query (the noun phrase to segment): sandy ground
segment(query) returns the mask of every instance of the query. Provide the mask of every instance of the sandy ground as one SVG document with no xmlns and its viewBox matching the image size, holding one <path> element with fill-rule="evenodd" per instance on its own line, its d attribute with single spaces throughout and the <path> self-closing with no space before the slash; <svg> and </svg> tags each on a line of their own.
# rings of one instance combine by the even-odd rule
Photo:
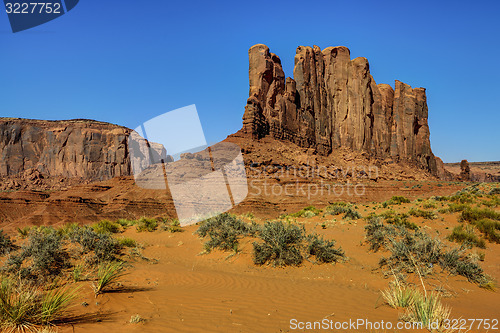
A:
<svg viewBox="0 0 500 333">
<path fill-rule="evenodd" d="M 241 253 L 233 256 L 228 253 L 217 251 L 202 255 L 202 240 L 192 233 L 198 228 L 190 225 L 181 233 L 171 233 L 158 231 L 151 233 L 137 233 L 132 227 L 122 235 L 132 237 L 144 245 L 143 255 L 153 261 L 137 259 L 130 263 L 129 274 L 122 279 L 122 290 L 94 297 L 87 282 L 82 283 L 82 295 L 73 309 L 76 314 L 92 314 L 88 319 L 71 327 L 62 327 L 61 332 L 309 332 L 325 331 L 330 332 L 338 330 L 300 330 L 291 328 L 289 320 L 308 321 L 319 321 L 326 318 L 335 322 L 362 319 L 374 322 L 383 320 L 397 324 L 399 311 L 384 305 L 379 291 L 385 289 L 389 282 L 377 267 L 383 253 L 370 253 L 364 241 L 364 220 L 350 221 L 334 220 L 322 217 L 298 218 L 298 223 L 303 223 L 308 231 L 315 231 L 329 239 L 335 239 L 350 259 L 345 263 L 317 265 L 307 262 L 301 267 L 290 268 L 257 267 L 251 261 L 252 239 L 244 239 Z M 446 297 L 442 301 L 452 308 L 452 318 L 498 318 L 500 300 L 498 293 L 479 288 L 462 277 L 439 274 L 425 280 L 427 290 L 446 289 Z M 449 234 L 449 229 L 457 223 L 457 214 L 444 214 L 435 220 L 411 219 L 429 233 L 443 236 Z M 481 264 L 486 272 L 498 280 L 500 276 L 500 244 L 488 244 L 485 261 Z M 364 215 L 372 211 L 374 204 L 359 204 L 357 209 Z M 130 317 L 137 314 L 146 319 L 146 323 L 130 324 Z M 392 332 L 397 330 L 362 329 L 355 330 L 339 330 L 354 332 Z M 396 210 L 408 209 L 412 204 L 396 206 Z M 326 221 L 327 229 L 320 227 Z M 90 305 L 82 306 L 83 301 Z"/>
<path fill-rule="evenodd" d="M 285 332 L 394 332 L 399 330 L 391 329 L 385 330 L 360 327 L 356 330 L 307 330 L 293 329 L 290 321 L 311 322 L 326 319 L 335 322 L 363 319 L 372 322 L 392 322 L 395 326 L 402 310 L 393 309 L 384 304 L 379 292 L 387 287 L 392 278 L 386 278 L 378 266 L 379 259 L 387 253 L 371 253 L 364 241 L 366 220 L 345 221 L 338 216 L 318 216 L 310 218 L 298 218 L 297 222 L 328 239 L 335 239 L 349 257 L 345 263 L 317 265 L 307 261 L 300 267 L 275 268 L 268 266 L 255 266 L 252 261 L 252 238 L 242 239 L 240 253 L 235 255 L 219 251 L 203 255 L 203 240 L 193 234 L 198 226 L 187 226 L 181 234 L 161 231 L 139 233 L 132 227 L 116 237 L 131 237 L 143 245 L 142 255 L 150 260 L 135 258 L 128 260 L 127 275 L 121 278 L 119 289 L 94 297 L 89 281 L 80 282 L 79 296 L 71 310 L 71 316 L 82 316 L 75 324 L 59 326 L 59 332 Z M 479 288 L 462 277 L 437 274 L 424 280 L 428 290 L 445 290 L 443 302 L 452 308 L 452 318 L 499 319 L 500 298 L 498 293 Z M 342 198 L 353 202 L 362 216 L 387 210 L 380 207 L 380 202 L 398 194 L 412 198 L 427 198 L 433 195 L 448 195 L 465 186 L 464 184 L 429 181 L 369 183 L 365 197 Z M 321 208 L 331 202 L 340 200 L 335 196 L 315 197 L 308 200 L 304 198 L 268 195 L 252 197 L 232 211 L 237 214 L 252 212 L 258 224 L 284 213 L 291 213 L 311 204 Z M 413 217 L 409 218 L 429 234 L 445 238 L 458 223 L 458 214 L 441 214 L 434 220 Z M 481 264 L 487 274 L 500 281 L 500 244 L 487 244 L 485 259 Z M 415 202 L 391 207 L 396 210 L 407 211 Z M 133 324 L 129 321 L 134 314 L 144 318 L 145 322 Z M 8 224 L 5 229 L 11 234 L 15 233 L 14 224 Z M 439 203 L 437 209 L 446 207 L 448 203 Z M 419 286 L 418 278 L 411 281 Z"/>
</svg>

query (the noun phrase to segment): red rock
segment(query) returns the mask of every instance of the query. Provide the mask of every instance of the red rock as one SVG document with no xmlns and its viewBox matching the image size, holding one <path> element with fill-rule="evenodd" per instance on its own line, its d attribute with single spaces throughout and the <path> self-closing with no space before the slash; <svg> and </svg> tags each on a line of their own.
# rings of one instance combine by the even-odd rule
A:
<svg viewBox="0 0 500 333">
<path fill-rule="evenodd" d="M 326 155 L 341 147 L 368 153 L 372 156 L 383 159 L 390 158 L 394 161 L 409 163 L 428 171 L 437 176 L 439 172 L 436 159 L 431 150 L 427 117 L 428 112 L 424 88 L 413 88 L 399 81 L 395 82 L 395 89 L 385 84 L 377 85 L 369 72 L 369 64 L 366 58 L 350 59 L 350 51 L 345 46 L 329 47 L 321 51 L 319 47 L 299 46 L 296 51 L 294 77 L 285 79 L 279 58 L 270 52 L 267 46 L 259 44 L 249 48 L 249 70 L 250 92 L 243 118 L 243 132 L 257 139 L 270 135 L 274 138 L 292 142 L 306 148 L 314 148 L 317 153 Z"/>
</svg>

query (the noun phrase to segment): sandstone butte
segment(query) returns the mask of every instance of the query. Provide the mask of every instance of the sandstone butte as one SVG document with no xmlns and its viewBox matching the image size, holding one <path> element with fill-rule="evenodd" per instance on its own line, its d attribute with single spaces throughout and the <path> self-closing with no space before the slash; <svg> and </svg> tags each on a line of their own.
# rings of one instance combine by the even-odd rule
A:
<svg viewBox="0 0 500 333">
<path fill-rule="evenodd" d="M 327 155 L 337 148 L 344 147 L 354 151 L 365 152 L 379 159 L 390 159 L 396 162 L 405 162 L 427 171 L 439 178 L 444 178 L 445 174 L 443 162 L 432 153 L 429 136 L 428 113 L 425 88 L 415 88 L 396 80 L 394 89 L 388 84 L 377 84 L 371 75 L 367 59 L 360 57 L 351 60 L 349 49 L 342 46 L 326 48 L 322 51 L 319 47 L 299 46 L 296 50 L 293 78 L 285 77 L 279 57 L 269 51 L 266 45 L 258 44 L 249 48 L 249 72 L 250 90 L 243 119 L 243 132 L 257 139 L 267 136 L 292 142 L 302 147 L 314 148 L 317 153 Z"/>
<path fill-rule="evenodd" d="M 296 49 L 294 79 L 285 77 L 279 57 L 269 51 L 268 47 L 259 43 L 249 49 L 249 74 L 250 90 L 243 118 L 243 127 L 236 135 L 248 138 L 246 142 L 258 141 L 266 138 L 290 143 L 307 149 L 317 156 L 328 156 L 340 148 L 363 154 L 380 161 L 401 164 L 440 178 L 449 178 L 441 160 L 433 155 L 430 144 L 425 88 L 413 88 L 399 81 L 395 81 L 395 89 L 386 84 L 376 84 L 370 73 L 367 58 L 350 59 L 350 50 L 342 46 L 325 48 L 300 46 Z M 132 130 L 116 125 L 89 120 L 50 121 L 8 118 L 0 118 L 0 177 L 14 177 L 18 174 L 33 181 L 41 177 L 79 178 L 86 181 L 103 180 L 131 174 L 130 159 L 126 141 Z M 9 188 L 16 188 L 16 180 L 10 180 Z"/>
</svg>

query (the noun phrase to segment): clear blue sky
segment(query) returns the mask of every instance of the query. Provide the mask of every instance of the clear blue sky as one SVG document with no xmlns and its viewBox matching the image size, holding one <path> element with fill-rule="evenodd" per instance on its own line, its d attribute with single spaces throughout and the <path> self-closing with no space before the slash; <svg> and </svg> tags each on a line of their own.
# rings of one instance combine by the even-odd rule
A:
<svg viewBox="0 0 500 333">
<path fill-rule="evenodd" d="M 292 76 L 295 50 L 298 45 L 317 45 L 321 47 L 344 45 L 350 48 L 352 57 L 363 56 L 369 59 L 372 74 L 377 83 L 387 83 L 393 86 L 395 78 L 411 85 L 427 88 L 431 142 L 434 153 L 446 162 L 455 162 L 465 158 L 471 161 L 500 160 L 500 65 L 500 1 L 356 1 L 163 1 L 157 0 L 123 1 L 81 0 L 77 7 L 62 17 L 31 30 L 12 34 L 5 11 L 0 11 L 0 116 L 46 119 L 88 118 L 115 123 L 133 128 L 144 121 L 170 110 L 196 103 L 208 141 L 217 142 L 241 128 L 241 121 L 248 92 L 248 48 L 257 43 L 265 43 L 282 59 L 286 76 Z"/>
</svg>

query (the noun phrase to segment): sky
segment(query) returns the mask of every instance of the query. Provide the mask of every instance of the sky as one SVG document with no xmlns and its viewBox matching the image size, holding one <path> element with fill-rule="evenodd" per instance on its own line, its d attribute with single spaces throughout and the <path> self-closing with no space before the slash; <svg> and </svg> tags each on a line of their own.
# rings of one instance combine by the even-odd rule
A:
<svg viewBox="0 0 500 333">
<path fill-rule="evenodd" d="M 56 120 L 63 119 L 86 118 L 113 123 L 133 128 L 150 119 L 169 111 L 195 104 L 208 142 L 215 143 L 240 129 L 248 92 L 248 50 L 253 44 L 264 43 L 281 58 L 286 76 L 293 76 L 294 51 L 298 45 L 317 45 L 321 47 L 344 45 L 351 49 L 351 58 L 362 56 L 369 60 L 371 73 L 377 83 L 386 83 L 393 86 L 396 79 L 416 87 L 425 87 L 427 92 L 432 151 L 446 162 L 469 161 L 500 161 L 500 102 L 500 68 L 498 61 L 500 46 L 500 5 L 499 1 L 275 1 L 234 1 L 80 0 L 79 4 L 68 13 L 50 22 L 26 31 L 12 33 L 6 13 L 0 9 L 0 116 Z"/>
</svg>

